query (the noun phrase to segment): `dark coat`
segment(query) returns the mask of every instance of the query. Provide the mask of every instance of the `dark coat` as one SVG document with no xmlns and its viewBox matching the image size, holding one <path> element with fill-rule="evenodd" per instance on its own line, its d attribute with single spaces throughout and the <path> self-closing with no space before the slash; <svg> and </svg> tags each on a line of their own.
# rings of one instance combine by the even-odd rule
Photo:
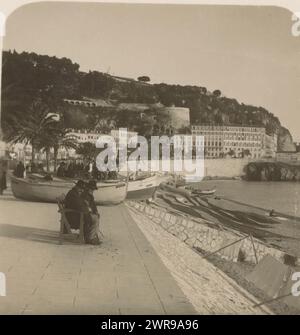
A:
<svg viewBox="0 0 300 335">
<path fill-rule="evenodd" d="M 66 171 L 64 166 L 62 165 L 60 165 L 57 170 L 57 177 L 65 177 Z"/>
<path fill-rule="evenodd" d="M 4 163 L 0 161 L 0 190 L 1 194 L 7 187 L 6 182 L 6 168 L 5 163 Z"/>
<path fill-rule="evenodd" d="M 13 172 L 16 177 L 20 178 L 24 178 L 24 174 L 25 168 L 23 164 L 24 163 L 18 163 L 18 164 L 15 169 L 14 172 Z"/>
<path fill-rule="evenodd" d="M 86 201 L 86 202 L 88 206 L 93 214 L 98 214 L 98 210 L 96 205 L 95 200 L 93 195 L 86 191 L 82 194 L 83 199 Z"/>
<path fill-rule="evenodd" d="M 78 191 L 77 187 L 73 187 L 67 194 L 65 198 L 65 208 L 67 209 L 71 209 L 82 212 L 88 213 L 88 207 L 84 200 L 80 195 Z M 76 229 L 80 228 L 80 213 L 75 213 L 69 212 L 71 213 L 66 213 L 67 218 L 70 224 L 71 228 Z M 89 214 L 85 214 L 84 219 L 85 223 L 89 223 L 91 219 Z"/>
<path fill-rule="evenodd" d="M 0 179 L 0 190 L 2 191 L 6 189 L 7 189 L 6 173 L 6 171 L 3 171 Z"/>
</svg>

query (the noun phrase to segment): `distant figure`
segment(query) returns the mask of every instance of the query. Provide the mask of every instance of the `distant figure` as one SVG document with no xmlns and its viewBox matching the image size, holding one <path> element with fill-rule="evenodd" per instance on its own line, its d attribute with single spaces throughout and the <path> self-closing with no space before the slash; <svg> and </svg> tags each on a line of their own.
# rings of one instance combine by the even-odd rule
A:
<svg viewBox="0 0 300 335">
<path fill-rule="evenodd" d="M 93 171 L 93 164 L 91 161 L 88 165 L 88 171 L 91 175 Z"/>
<path fill-rule="evenodd" d="M 65 162 L 61 162 L 57 170 L 57 177 L 60 177 L 61 178 L 66 176 L 66 167 Z"/>
<path fill-rule="evenodd" d="M 6 178 L 7 166 L 6 162 L 4 161 L 0 161 L 0 195 L 2 195 L 4 190 L 7 188 Z"/>
<path fill-rule="evenodd" d="M 42 178 L 46 181 L 53 181 L 53 178 L 51 174 L 49 173 L 48 173 Z"/>
<path fill-rule="evenodd" d="M 35 163 L 33 162 L 31 162 L 30 167 L 30 172 L 33 173 L 37 173 L 38 171 L 38 169 Z"/>
<path fill-rule="evenodd" d="M 44 171 L 45 173 L 44 168 L 42 163 L 39 163 L 37 167 L 38 173 L 43 173 Z"/>
<path fill-rule="evenodd" d="M 19 178 L 24 178 L 24 175 L 25 169 L 24 165 L 20 160 L 16 167 L 14 171 L 13 172 L 14 176 L 18 177 Z"/>
<path fill-rule="evenodd" d="M 93 244 L 94 245 L 98 245 L 101 243 L 99 227 L 99 223 L 100 215 L 97 208 L 93 194 L 94 191 L 97 190 L 97 186 L 96 181 L 92 180 L 91 180 L 86 184 L 86 188 L 85 190 L 82 194 L 82 196 L 86 203 L 88 207 L 89 213 L 90 211 L 91 222 L 88 221 L 88 224 L 85 224 L 85 235 L 87 243 Z"/>
<path fill-rule="evenodd" d="M 97 167 L 95 161 L 92 166 L 92 174 L 91 172 L 92 178 L 93 178 L 97 180 L 99 179 L 99 171 Z"/>
<path fill-rule="evenodd" d="M 272 209 L 269 214 L 270 217 L 272 217 L 276 216 L 275 210 L 273 209 Z"/>
<path fill-rule="evenodd" d="M 70 162 L 66 171 L 66 177 L 70 178 L 74 178 L 75 176 L 75 167 L 73 162 Z"/>
<path fill-rule="evenodd" d="M 108 177 L 107 178 L 111 180 L 115 180 L 118 179 L 117 172 L 115 171 L 109 171 L 108 173 Z"/>
</svg>

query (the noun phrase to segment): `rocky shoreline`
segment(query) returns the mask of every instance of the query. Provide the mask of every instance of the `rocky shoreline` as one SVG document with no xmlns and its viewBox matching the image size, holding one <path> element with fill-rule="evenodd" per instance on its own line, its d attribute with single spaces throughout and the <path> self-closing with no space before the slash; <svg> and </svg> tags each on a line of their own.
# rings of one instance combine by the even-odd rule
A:
<svg viewBox="0 0 300 335">
<path fill-rule="evenodd" d="M 245 176 L 246 180 L 251 181 L 291 181 L 300 182 L 300 165 L 295 165 L 287 163 L 281 162 L 251 162 L 246 166 L 245 170 L 246 174 Z"/>
</svg>

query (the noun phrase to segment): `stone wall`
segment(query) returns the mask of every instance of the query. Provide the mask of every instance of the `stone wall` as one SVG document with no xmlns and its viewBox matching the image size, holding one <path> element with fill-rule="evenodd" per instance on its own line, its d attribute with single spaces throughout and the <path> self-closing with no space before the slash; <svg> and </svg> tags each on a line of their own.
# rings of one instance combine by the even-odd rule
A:
<svg viewBox="0 0 300 335">
<path fill-rule="evenodd" d="M 204 175 L 207 177 L 226 177 L 230 178 L 244 175 L 245 174 L 244 170 L 245 166 L 252 160 L 245 158 L 246 159 L 230 158 L 224 159 L 205 159 L 204 162 Z"/>
<path fill-rule="evenodd" d="M 202 165 L 200 164 L 199 170 L 197 175 L 201 174 L 205 177 L 224 177 L 228 178 L 239 177 L 245 174 L 244 169 L 248 164 L 251 160 L 246 158 L 244 159 L 225 158 L 223 159 L 204 159 L 203 170 L 202 172 Z M 188 176 L 192 176 L 196 173 L 187 171 L 189 170 L 185 168 L 195 167 L 195 160 L 186 160 L 182 166 L 177 163 L 177 166 L 180 166 L 180 171 L 174 171 L 175 160 L 166 161 L 150 160 L 143 160 L 139 162 L 139 167 L 144 171 L 155 171 L 175 173 L 179 175 Z M 155 169 L 150 167 L 154 167 L 155 165 Z"/>
<path fill-rule="evenodd" d="M 191 247 L 208 254 L 216 251 L 224 247 L 227 247 L 216 253 L 220 256 L 228 260 L 237 261 L 238 257 L 243 260 L 254 264 L 258 261 L 268 254 L 282 262 L 284 258 L 285 253 L 277 249 L 268 246 L 262 242 L 253 238 L 253 244 L 250 237 L 236 232 L 210 227 L 203 219 L 192 220 L 186 216 L 178 213 L 172 214 L 165 209 L 154 206 L 136 202 L 127 202 L 128 207 L 142 213 L 167 231 L 181 240 Z M 227 246 L 234 242 L 231 246 Z M 255 257 L 254 247 L 256 252 Z"/>
</svg>

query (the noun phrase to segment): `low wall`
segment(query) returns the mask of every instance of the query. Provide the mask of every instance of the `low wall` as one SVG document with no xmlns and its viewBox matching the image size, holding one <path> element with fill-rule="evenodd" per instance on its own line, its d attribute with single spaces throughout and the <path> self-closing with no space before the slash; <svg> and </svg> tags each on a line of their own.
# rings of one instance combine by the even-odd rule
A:
<svg viewBox="0 0 300 335">
<path fill-rule="evenodd" d="M 191 247 L 198 249 L 207 253 L 211 253 L 232 243 L 241 239 L 242 240 L 230 246 L 225 248 L 217 253 L 220 257 L 233 261 L 237 261 L 239 257 L 248 262 L 256 264 L 256 256 L 259 262 L 267 253 L 282 262 L 283 262 L 285 253 L 277 249 L 268 246 L 262 242 L 253 238 L 253 244 L 251 238 L 241 234 L 208 226 L 206 222 L 201 219 L 194 221 L 183 215 L 182 216 L 176 213 L 176 215 L 172 214 L 165 209 L 155 207 L 147 204 L 130 201 L 126 204 L 131 208 L 145 215 L 154 222 L 173 235 L 177 237 Z M 256 255 L 255 257 L 254 247 L 256 251 Z"/>
<path fill-rule="evenodd" d="M 227 159 L 205 159 L 204 162 L 204 173 L 206 177 L 226 177 L 230 178 L 245 175 L 244 168 L 250 161 L 249 159 L 239 159 L 229 158 Z"/>
<path fill-rule="evenodd" d="M 205 158 L 203 164 L 200 164 L 198 173 L 203 173 L 204 177 L 226 177 L 230 178 L 245 175 L 244 168 L 251 160 L 246 158 L 244 159 L 237 158 L 217 159 L 209 159 Z M 187 171 L 188 167 L 195 168 L 195 161 L 188 160 L 183 163 L 182 166 L 179 164 L 176 173 L 174 170 L 175 161 L 173 160 L 165 161 L 151 160 L 143 160 L 138 163 L 137 170 L 141 169 L 143 171 L 150 171 L 155 172 L 155 171 L 175 173 L 181 175 L 192 175 L 194 174 Z M 134 168 L 136 162 L 131 163 Z"/>
</svg>

